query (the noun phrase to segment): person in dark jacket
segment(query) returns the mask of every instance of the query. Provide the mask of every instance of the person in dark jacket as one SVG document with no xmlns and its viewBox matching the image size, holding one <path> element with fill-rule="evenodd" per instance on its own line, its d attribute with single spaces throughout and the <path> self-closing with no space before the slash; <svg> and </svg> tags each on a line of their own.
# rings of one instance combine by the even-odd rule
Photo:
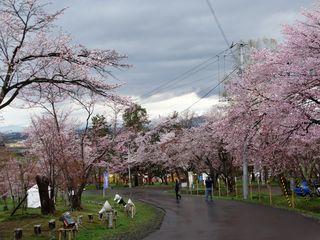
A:
<svg viewBox="0 0 320 240">
<path fill-rule="evenodd" d="M 209 195 L 211 199 L 211 201 L 213 201 L 212 192 L 213 182 L 210 177 L 207 177 L 206 181 L 205 179 L 205 198 L 207 202 L 209 199 Z"/>
<path fill-rule="evenodd" d="M 176 199 L 179 200 L 181 199 L 181 195 L 179 194 L 180 190 L 180 182 L 176 179 L 175 183 L 175 187 Z"/>
</svg>

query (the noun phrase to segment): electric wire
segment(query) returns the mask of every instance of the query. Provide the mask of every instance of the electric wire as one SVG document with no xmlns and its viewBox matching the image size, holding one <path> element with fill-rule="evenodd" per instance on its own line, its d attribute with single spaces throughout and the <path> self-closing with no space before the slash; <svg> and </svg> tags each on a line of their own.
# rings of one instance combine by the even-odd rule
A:
<svg viewBox="0 0 320 240">
<path fill-rule="evenodd" d="M 206 97 L 208 96 L 218 87 L 224 82 L 237 70 L 238 70 L 238 66 L 235 68 L 227 75 L 216 85 L 207 92 L 199 99 L 193 103 L 188 107 L 184 110 L 183 109 L 182 113 L 187 111 L 189 110 L 195 105 L 201 101 Z"/>
<path fill-rule="evenodd" d="M 209 62 L 218 56 L 226 52 L 232 48 L 230 46 L 229 48 L 224 50 L 220 52 L 214 56 L 208 58 L 190 69 L 186 71 L 174 78 L 164 83 L 150 91 L 140 96 L 140 98 L 144 98 L 144 97 L 148 98 L 152 96 L 152 95 L 160 90 L 162 90 L 162 88 L 166 86 L 176 82 L 180 80 L 183 80 L 187 78 L 204 69 L 210 65 L 216 62 L 216 61 L 211 63 Z M 204 65 L 206 66 L 204 67 L 203 67 L 199 69 L 199 67 L 203 66 Z"/>
<path fill-rule="evenodd" d="M 206 0 L 206 1 L 211 12 L 219 29 L 222 36 L 224 40 L 228 47 L 230 47 L 230 45 L 225 33 L 219 20 L 211 3 L 210 0 Z"/>
<path fill-rule="evenodd" d="M 158 89 L 159 90 L 153 92 L 153 94 L 149 95 L 147 95 L 145 99 L 141 102 L 145 102 L 146 100 L 147 99 L 151 97 L 157 93 L 158 93 L 170 87 L 171 90 L 172 85 L 174 85 L 179 82 L 183 80 L 187 79 L 192 76 L 205 69 L 211 65 L 216 63 L 218 60 L 213 61 L 215 62 L 210 62 L 202 67 L 193 72 L 189 73 L 189 74 L 184 76 L 184 77 L 177 79 L 177 81 L 173 81 L 167 84 L 165 84 L 167 85 L 162 87 L 164 88 Z"/>
<path fill-rule="evenodd" d="M 218 18 L 211 2 L 209 1 L 211 0 L 206 0 L 207 4 L 212 15 L 213 16 L 215 21 L 222 36 L 227 46 L 232 48 L 233 47 L 233 43 L 230 45 L 229 41 Z M 236 58 L 234 54 L 235 53 L 232 53 L 235 60 L 236 60 Z"/>
<path fill-rule="evenodd" d="M 205 80 L 211 79 L 217 77 L 217 73 L 214 73 L 214 74 L 201 78 L 197 78 L 195 81 L 194 79 L 191 81 L 189 81 L 183 84 L 175 86 L 175 87 L 170 88 L 170 90 L 172 90 L 183 87 L 187 86 L 193 83 L 199 82 Z"/>
<path fill-rule="evenodd" d="M 171 86 L 169 90 L 173 90 L 179 88 L 184 87 L 188 85 L 196 82 L 200 82 L 200 81 L 212 78 L 214 78 L 218 77 L 219 82 L 221 78 L 221 64 L 219 63 L 218 67 L 218 71 L 213 74 L 206 77 L 204 77 L 194 80 L 192 80 L 176 86 L 175 87 Z M 230 51 L 228 54 L 224 54 L 224 59 L 232 54 Z M 226 67 L 224 62 L 224 72 L 223 76 L 227 75 L 226 74 Z M 168 86 L 164 88 L 160 91 L 166 90 L 165 89 L 169 88 Z M 217 58 L 218 61 L 222 61 L 221 60 L 219 56 Z"/>
</svg>

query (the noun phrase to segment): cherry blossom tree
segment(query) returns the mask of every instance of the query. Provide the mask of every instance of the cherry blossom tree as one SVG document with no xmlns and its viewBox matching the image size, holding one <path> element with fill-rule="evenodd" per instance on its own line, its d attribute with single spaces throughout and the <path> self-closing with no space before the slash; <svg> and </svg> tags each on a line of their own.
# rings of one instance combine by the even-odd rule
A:
<svg viewBox="0 0 320 240">
<path fill-rule="evenodd" d="M 106 161 L 106 154 L 111 150 L 112 137 L 107 134 L 101 134 L 100 129 L 90 127 L 90 122 L 93 116 L 96 100 L 93 94 L 90 99 L 86 98 L 73 97 L 82 111 L 81 114 L 86 117 L 84 124 L 74 121 L 70 115 L 70 111 L 65 112 L 58 108 L 59 95 L 55 94 L 47 94 L 48 104 L 41 105 L 46 111 L 41 115 L 33 118 L 32 123 L 28 131 L 28 141 L 29 147 L 34 155 L 38 157 L 39 161 L 43 168 L 43 176 L 38 177 L 38 185 L 42 181 L 46 185 L 50 185 L 51 191 L 49 203 L 51 206 L 54 199 L 55 190 L 57 186 L 68 193 L 71 206 L 74 210 L 81 208 L 81 199 L 82 193 L 95 167 L 96 166 Z M 43 211 L 46 213 L 54 211 L 53 207 L 48 211 Z"/>
<path fill-rule="evenodd" d="M 92 114 L 92 104 L 87 105 L 86 101 L 94 95 L 106 101 L 116 101 L 122 103 L 127 103 L 126 99 L 120 97 L 113 92 L 121 84 L 109 84 L 106 80 L 108 76 L 112 76 L 109 68 L 123 68 L 129 66 L 120 62 L 126 57 L 112 50 L 90 49 L 78 44 L 74 45 L 71 37 L 57 28 L 54 24 L 66 9 L 51 13 L 46 12 L 47 3 L 40 0 L 5 0 L 0 2 L 0 77 L 1 81 L 0 100 L 0 110 L 13 103 L 18 98 L 23 100 L 30 105 L 40 106 L 48 112 L 42 116 L 34 117 L 29 130 L 29 141 L 31 152 L 39 158 L 44 175 L 37 177 L 37 181 L 43 192 L 48 208 L 42 211 L 47 214 L 54 211 L 53 201 L 58 180 L 61 187 L 66 183 L 64 187 L 75 192 L 70 202 L 74 208 L 79 208 L 81 204 L 81 195 L 87 179 L 94 165 L 103 158 L 105 149 L 99 145 L 109 140 L 93 142 L 89 132 L 88 122 Z M 70 116 L 57 109 L 57 102 L 63 103 L 70 97 L 75 103 L 80 105 L 88 115 L 84 131 L 77 135 L 76 126 L 69 121 Z M 51 188 L 51 193 L 49 197 L 46 189 L 49 184 Z"/>
<path fill-rule="evenodd" d="M 285 26 L 283 31 L 285 41 L 273 50 L 260 50 L 254 51 L 251 57 L 252 61 L 248 64 L 241 75 L 230 82 L 228 89 L 230 104 L 227 115 L 220 123 L 221 133 L 224 133 L 224 139 L 227 143 L 227 148 L 232 154 L 237 162 L 241 162 L 244 154 L 248 156 L 250 163 L 268 166 L 278 173 L 291 172 L 295 175 L 301 174 L 303 178 L 310 179 L 310 176 L 315 174 L 318 163 L 318 154 L 315 148 L 318 144 L 319 128 L 319 73 L 319 58 L 318 54 L 319 43 L 318 39 L 320 34 L 318 24 L 320 16 L 319 11 L 319 4 L 315 4 L 313 9 L 303 11 L 304 21 L 300 21 L 292 25 Z"/>
<path fill-rule="evenodd" d="M 1 165 L 0 174 L 1 183 L 0 186 L 0 195 L 11 196 L 13 203 L 14 208 L 16 201 L 22 200 L 25 196 L 29 187 L 33 186 L 35 182 L 34 177 L 39 168 L 36 160 L 25 152 L 17 152 L 16 150 L 5 147 L 1 147 L 0 152 L 0 167 Z"/>
<path fill-rule="evenodd" d="M 55 86 L 60 92 L 73 95 L 82 95 L 93 92 L 108 99 L 115 99 L 122 100 L 116 95 L 111 92 L 120 85 L 107 84 L 106 78 L 110 73 L 109 67 L 121 68 L 128 66 L 119 62 L 125 57 L 112 50 L 87 49 L 85 46 L 72 44 L 72 38 L 68 35 L 57 29 L 54 24 L 57 18 L 61 16 L 66 9 L 63 9 L 53 13 L 49 13 L 45 10 L 47 3 L 40 0 L 3 0 L 0 4 L 0 77 L 1 81 L 0 100 L 0 110 L 9 105 L 18 97 L 27 101 L 38 102 L 42 97 L 43 90 L 50 86 Z"/>
</svg>

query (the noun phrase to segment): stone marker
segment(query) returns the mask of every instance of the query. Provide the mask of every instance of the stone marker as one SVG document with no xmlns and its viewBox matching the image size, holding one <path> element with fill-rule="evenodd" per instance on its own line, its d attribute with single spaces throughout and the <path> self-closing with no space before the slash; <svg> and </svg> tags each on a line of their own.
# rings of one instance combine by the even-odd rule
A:
<svg viewBox="0 0 320 240">
<path fill-rule="evenodd" d="M 36 236 L 40 236 L 41 234 L 41 226 L 39 223 L 38 225 L 34 225 L 34 232 Z"/>
<path fill-rule="evenodd" d="M 18 240 L 22 239 L 23 233 L 22 235 L 23 231 L 22 233 L 22 228 L 16 228 L 14 232 L 14 240 Z"/>
<path fill-rule="evenodd" d="M 48 223 L 50 231 L 51 230 L 55 229 L 56 225 L 55 223 L 55 219 L 51 219 Z"/>
<path fill-rule="evenodd" d="M 89 223 L 90 221 L 92 224 L 93 220 L 93 215 L 92 214 L 88 214 Z"/>
</svg>

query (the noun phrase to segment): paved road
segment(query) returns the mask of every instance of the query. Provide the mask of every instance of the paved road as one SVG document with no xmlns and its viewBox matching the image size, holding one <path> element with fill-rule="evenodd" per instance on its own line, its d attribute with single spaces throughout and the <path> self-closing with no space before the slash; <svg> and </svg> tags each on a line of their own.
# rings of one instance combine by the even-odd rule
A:
<svg viewBox="0 0 320 240">
<path fill-rule="evenodd" d="M 163 223 L 160 229 L 147 237 L 146 240 L 204 240 L 283 240 L 315 240 L 320 239 L 320 223 L 317 221 L 292 212 L 253 204 L 248 204 L 240 202 L 218 200 L 208 203 L 199 197 L 192 197 L 183 196 L 183 198 L 178 204 L 173 196 L 169 195 L 162 191 L 158 190 L 136 190 L 130 193 L 125 193 L 135 199 L 140 199 L 154 204 L 164 209 L 166 213 Z"/>
</svg>

